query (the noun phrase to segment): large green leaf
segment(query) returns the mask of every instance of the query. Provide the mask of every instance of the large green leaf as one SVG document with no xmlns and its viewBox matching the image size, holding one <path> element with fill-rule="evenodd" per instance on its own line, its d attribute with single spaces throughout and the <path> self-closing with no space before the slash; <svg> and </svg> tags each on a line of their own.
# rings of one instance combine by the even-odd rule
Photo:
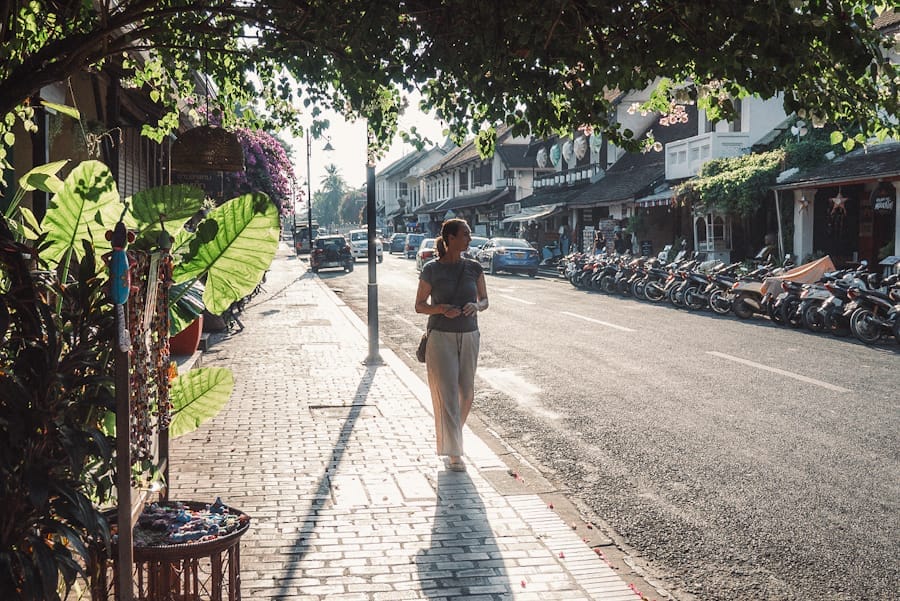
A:
<svg viewBox="0 0 900 601">
<path fill-rule="evenodd" d="M 60 192 L 63 187 L 63 182 L 55 175 L 70 161 L 67 159 L 38 166 L 29 171 L 19 179 L 19 184 L 25 192 L 39 190 L 54 194 Z"/>
<path fill-rule="evenodd" d="M 205 308 L 202 299 L 204 287 L 200 281 L 193 281 L 173 285 L 169 290 L 169 312 L 170 322 L 169 335 L 173 336 L 182 331 L 201 315 Z"/>
<path fill-rule="evenodd" d="M 160 215 L 164 216 L 165 228 L 173 237 L 195 213 L 202 208 L 205 194 L 201 189 L 192 186 L 182 185 L 175 185 L 152 188 L 138 192 L 128 199 L 131 214 L 136 221 L 139 232 L 138 236 L 151 245 L 156 245 L 157 237 L 161 230 L 160 221 Z"/>
<path fill-rule="evenodd" d="M 47 236 L 48 246 L 41 250 L 41 258 L 51 265 L 59 264 L 69 252 L 74 252 L 79 259 L 83 256 L 82 240 L 92 240 L 98 258 L 112 248 L 105 237 L 106 231 L 112 229 L 122 213 L 123 208 L 112 174 L 106 165 L 98 161 L 85 161 L 76 166 L 63 182 L 63 188 L 53 196 L 41 225 Z"/>
<path fill-rule="evenodd" d="M 171 399 L 173 406 L 173 413 L 169 431 L 170 437 L 175 438 L 196 430 L 201 424 L 215 416 L 230 399 L 234 384 L 232 372 L 225 368 L 210 368 L 193 369 L 177 377 L 171 384 Z"/>
<path fill-rule="evenodd" d="M 198 226 L 197 231 L 192 234 L 185 232 L 176 237 L 173 253 L 177 255 L 184 250 L 186 259 L 175 267 L 173 277 L 176 283 L 207 276 L 203 300 L 207 310 L 216 315 L 223 313 L 234 302 L 249 294 L 261 280 L 274 257 L 279 240 L 279 217 L 277 209 L 265 194 L 255 193 L 237 197 L 210 211 L 207 219 Z"/>
</svg>

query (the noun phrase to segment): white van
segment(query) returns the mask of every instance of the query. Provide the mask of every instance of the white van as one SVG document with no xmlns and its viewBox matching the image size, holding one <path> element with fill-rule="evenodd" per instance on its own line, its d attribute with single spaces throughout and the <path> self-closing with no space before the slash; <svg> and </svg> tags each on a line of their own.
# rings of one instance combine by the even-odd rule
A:
<svg viewBox="0 0 900 601">
<path fill-rule="evenodd" d="M 350 231 L 347 235 L 350 242 L 351 252 L 354 260 L 361 258 L 368 258 L 368 229 L 356 229 Z M 380 237 L 376 231 L 375 245 L 376 243 L 376 256 L 379 263 L 383 261 L 383 246 Z"/>
</svg>

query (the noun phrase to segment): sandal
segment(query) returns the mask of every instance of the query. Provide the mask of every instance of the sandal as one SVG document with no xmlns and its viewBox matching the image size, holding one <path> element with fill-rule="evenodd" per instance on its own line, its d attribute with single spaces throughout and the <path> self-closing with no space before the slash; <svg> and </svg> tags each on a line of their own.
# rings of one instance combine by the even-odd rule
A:
<svg viewBox="0 0 900 601">
<path fill-rule="evenodd" d="M 461 459 L 458 461 L 451 461 L 447 463 L 447 467 L 450 471 L 461 472 L 465 472 L 467 468 L 465 463 Z"/>
</svg>

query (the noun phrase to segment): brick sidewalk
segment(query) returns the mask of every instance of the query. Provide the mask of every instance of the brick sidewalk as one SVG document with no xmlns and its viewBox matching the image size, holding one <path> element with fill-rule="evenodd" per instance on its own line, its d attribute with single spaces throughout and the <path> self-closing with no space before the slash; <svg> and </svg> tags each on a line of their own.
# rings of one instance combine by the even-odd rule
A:
<svg viewBox="0 0 900 601">
<path fill-rule="evenodd" d="M 365 325 L 282 244 L 264 288 L 242 317 L 246 330 L 214 345 L 202 358 L 203 366 L 230 367 L 235 375 L 235 392 L 222 413 L 195 432 L 171 442 L 171 499 L 211 501 L 217 496 L 252 516 L 252 527 L 241 543 L 242 597 L 246 600 L 489 600 L 510 599 L 635 601 L 639 597 L 535 494 L 500 494 L 484 475 L 507 468 L 483 442 L 466 430 L 467 473 L 447 472 L 434 453 L 433 423 L 427 388 L 390 349 L 382 349 L 383 367 L 362 366 L 368 350 Z"/>
</svg>

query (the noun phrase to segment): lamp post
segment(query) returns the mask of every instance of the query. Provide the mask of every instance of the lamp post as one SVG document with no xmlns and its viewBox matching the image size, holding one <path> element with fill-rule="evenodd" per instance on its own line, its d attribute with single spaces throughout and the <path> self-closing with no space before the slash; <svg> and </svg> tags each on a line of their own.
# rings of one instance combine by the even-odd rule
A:
<svg viewBox="0 0 900 601">
<path fill-rule="evenodd" d="M 312 202 L 311 179 L 311 174 L 310 161 L 312 149 L 312 134 L 310 130 L 307 134 L 307 180 L 308 196 L 307 203 L 308 225 L 308 232 L 309 252 L 312 253 L 312 242 L 313 238 L 312 229 Z M 323 148 L 324 151 L 332 151 L 334 149 L 330 143 L 330 139 L 326 139 L 326 144 Z"/>
<path fill-rule="evenodd" d="M 367 197 L 366 208 L 368 251 L 368 285 L 367 289 L 368 311 L 368 355 L 363 364 L 372 366 L 383 365 L 383 360 L 380 355 L 378 342 L 379 332 L 378 295 L 376 265 L 377 261 L 376 250 L 376 217 L 375 205 L 376 201 L 375 180 L 374 136 L 371 128 L 367 128 L 367 163 L 366 167 L 367 183 Z"/>
</svg>

